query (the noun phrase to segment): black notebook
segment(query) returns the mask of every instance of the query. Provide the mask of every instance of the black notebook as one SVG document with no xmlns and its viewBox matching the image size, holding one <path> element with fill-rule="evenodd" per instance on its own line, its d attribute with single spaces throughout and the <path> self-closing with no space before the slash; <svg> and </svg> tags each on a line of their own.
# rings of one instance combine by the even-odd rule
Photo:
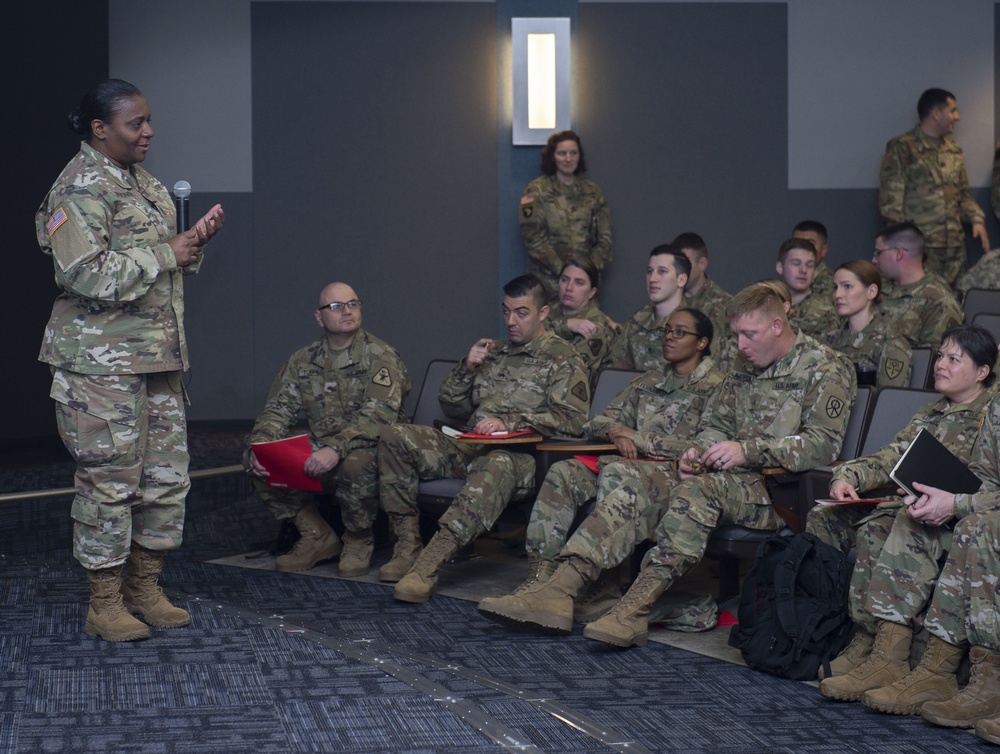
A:
<svg viewBox="0 0 1000 754">
<path fill-rule="evenodd" d="M 913 482 L 929 485 L 951 493 L 973 493 L 979 490 L 982 482 L 971 470 L 927 430 L 922 427 L 916 436 L 890 473 L 892 479 L 911 495 L 920 496 L 912 487 Z"/>
</svg>

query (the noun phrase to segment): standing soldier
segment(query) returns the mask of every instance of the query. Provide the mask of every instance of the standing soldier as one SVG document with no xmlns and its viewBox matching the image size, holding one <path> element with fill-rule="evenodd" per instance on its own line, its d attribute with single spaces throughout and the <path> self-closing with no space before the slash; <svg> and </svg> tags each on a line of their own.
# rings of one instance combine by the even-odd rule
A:
<svg viewBox="0 0 1000 754">
<path fill-rule="evenodd" d="M 419 542 L 417 495 L 419 480 L 456 477 L 467 481 L 438 522 L 439 529 L 421 553 L 399 551 L 380 571 L 381 581 L 397 581 L 394 599 L 421 604 L 436 592 L 439 568 L 459 550 L 491 527 L 512 499 L 530 494 L 536 481 L 534 456 L 510 446 L 461 442 L 432 427 L 400 424 L 384 433 L 379 448 L 380 499 L 396 531 Z M 544 323 L 549 311 L 543 286 L 535 276 L 523 275 L 504 285 L 503 314 L 509 340 L 480 339 L 471 347 L 465 359 L 453 369 L 440 388 L 439 398 L 444 414 L 483 435 L 529 430 L 544 434 L 580 435 L 589 409 L 589 388 L 580 357 L 572 346 L 546 329 Z"/>
<path fill-rule="evenodd" d="M 306 416 L 312 453 L 303 466 L 306 474 L 320 479 L 324 487 L 340 504 L 345 531 L 343 544 L 321 515 L 310 492 L 267 487 L 267 473 L 248 447 L 244 461 L 260 499 L 278 519 L 291 519 L 301 535 L 289 553 L 279 556 L 274 564 L 279 571 L 296 572 L 310 569 L 320 561 L 340 555 L 339 573 L 343 576 L 357 576 L 368 572 L 373 548 L 373 522 L 378 509 L 376 445 L 384 428 L 407 420 L 402 406 L 411 386 L 404 362 L 391 346 L 362 329 L 362 301 L 348 284 L 337 282 L 322 288 L 314 315 L 325 336 L 293 354 L 274 381 L 265 406 L 250 435 L 250 443 L 285 439 L 301 414 Z"/>
<path fill-rule="evenodd" d="M 612 227 L 610 211 L 597 184 L 581 176 L 587 169 L 580 137 L 574 131 L 562 131 L 551 135 L 542 151 L 541 166 L 544 175 L 529 183 L 520 201 L 519 212 L 520 231 L 529 257 L 526 272 L 535 276 L 542 282 L 549 300 L 554 301 L 558 294 L 558 277 L 564 263 L 571 258 L 590 262 L 601 272 L 612 260 Z"/>
<path fill-rule="evenodd" d="M 990 251 L 984 213 L 971 195 L 962 151 L 951 135 L 960 118 L 954 95 L 942 89 L 932 88 L 922 93 L 917 106 L 919 123 L 910 131 L 889 141 L 882 159 L 880 174 L 879 209 L 885 223 L 914 222 L 926 237 L 929 270 L 942 276 L 949 285 L 954 285 L 964 269 L 967 259 L 963 221 L 971 226 L 973 236 L 981 242 L 984 253 Z"/>
</svg>

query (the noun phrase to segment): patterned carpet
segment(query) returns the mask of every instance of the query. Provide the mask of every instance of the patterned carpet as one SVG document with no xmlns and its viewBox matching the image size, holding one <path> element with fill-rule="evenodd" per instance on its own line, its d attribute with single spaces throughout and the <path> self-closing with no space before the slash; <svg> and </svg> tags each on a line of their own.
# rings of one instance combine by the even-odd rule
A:
<svg viewBox="0 0 1000 754">
<path fill-rule="evenodd" d="M 212 564 L 210 560 L 268 546 L 276 527 L 253 499 L 244 476 L 196 481 L 190 498 L 184 548 L 168 560 L 163 584 L 193 615 L 192 627 L 169 630 L 155 629 L 152 640 L 114 645 L 83 634 L 87 581 L 69 554 L 68 498 L 0 505 L 0 752 L 372 752 L 672 752 L 963 752 L 991 750 L 968 733 L 935 728 L 916 718 L 876 715 L 855 704 L 829 703 L 810 685 L 772 678 L 734 664 L 660 644 L 619 652 L 581 638 L 579 626 L 569 638 L 513 633 L 480 618 L 470 602 L 439 596 L 421 606 L 394 602 L 388 586 Z"/>
</svg>

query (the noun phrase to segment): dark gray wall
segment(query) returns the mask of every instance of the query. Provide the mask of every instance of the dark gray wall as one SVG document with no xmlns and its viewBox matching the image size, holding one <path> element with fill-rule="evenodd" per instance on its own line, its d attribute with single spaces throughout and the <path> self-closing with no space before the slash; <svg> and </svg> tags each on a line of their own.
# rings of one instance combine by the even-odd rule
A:
<svg viewBox="0 0 1000 754">
<path fill-rule="evenodd" d="M 350 282 L 364 302 L 364 326 L 398 347 L 418 384 L 430 357 L 461 357 L 476 338 L 495 334 L 497 274 L 496 125 L 496 41 L 494 7 L 489 4 L 419 3 L 256 3 L 252 6 L 254 177 L 251 313 L 255 392 L 262 398 L 276 370 L 292 351 L 320 334 L 311 316 L 320 285 L 335 279 Z"/>
<path fill-rule="evenodd" d="M 48 396 L 51 379 L 48 367 L 37 361 L 43 330 L 57 292 L 51 259 L 40 254 L 34 231 L 34 214 L 57 175 L 78 150 L 80 138 L 67 127 L 66 117 L 93 83 L 107 76 L 108 18 L 105 2 L 88 3 L 84 10 L 79 2 L 56 0 L 44 3 L 14 3 L 5 8 L 0 53 L 0 69 L 4 70 L 2 88 L 7 114 L 3 122 L 6 179 L 0 183 L 0 193 L 5 241 L 5 294 L 0 299 L 0 317 L 3 324 L 5 366 L 0 377 L 0 441 L 51 436 L 55 433 L 54 411 Z"/>
</svg>

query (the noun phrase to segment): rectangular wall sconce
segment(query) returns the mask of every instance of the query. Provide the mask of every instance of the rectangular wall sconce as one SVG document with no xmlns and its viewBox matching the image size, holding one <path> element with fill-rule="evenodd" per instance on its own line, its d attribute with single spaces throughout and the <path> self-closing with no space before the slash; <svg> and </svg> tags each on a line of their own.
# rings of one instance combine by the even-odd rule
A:
<svg viewBox="0 0 1000 754">
<path fill-rule="evenodd" d="M 513 145 L 544 145 L 553 131 L 570 129 L 570 18 L 512 18 L 513 104 Z"/>
</svg>

